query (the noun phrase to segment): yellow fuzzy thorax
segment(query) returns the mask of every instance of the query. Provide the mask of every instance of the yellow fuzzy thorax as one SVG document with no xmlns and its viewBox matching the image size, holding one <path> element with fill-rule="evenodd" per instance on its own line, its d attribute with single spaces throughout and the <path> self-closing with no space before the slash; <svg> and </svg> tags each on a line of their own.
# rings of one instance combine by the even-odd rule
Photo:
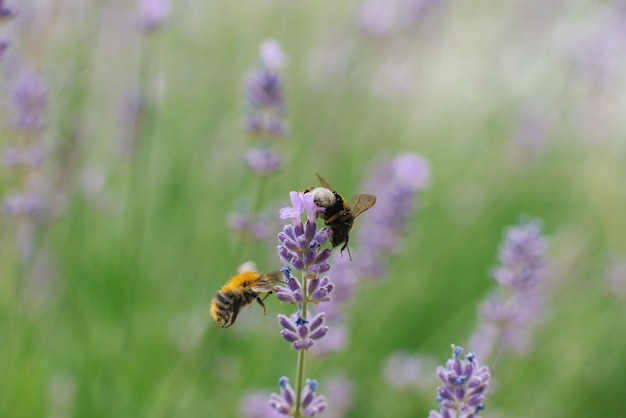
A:
<svg viewBox="0 0 626 418">
<path fill-rule="evenodd" d="M 221 289 L 222 292 L 232 292 L 243 287 L 247 287 L 259 280 L 260 274 L 257 272 L 245 272 L 232 277 Z"/>
</svg>

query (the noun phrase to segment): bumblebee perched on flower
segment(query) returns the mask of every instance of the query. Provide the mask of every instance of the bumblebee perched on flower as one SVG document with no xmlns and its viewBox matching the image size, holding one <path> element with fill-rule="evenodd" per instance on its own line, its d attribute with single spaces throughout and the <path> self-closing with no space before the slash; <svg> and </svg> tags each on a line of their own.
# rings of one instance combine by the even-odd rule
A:
<svg viewBox="0 0 626 418">
<path fill-rule="evenodd" d="M 262 275 L 254 271 L 242 272 L 232 277 L 218 292 L 211 302 L 210 311 L 211 315 L 216 322 L 218 327 L 225 328 L 229 327 L 233 325 L 241 309 L 250 305 L 256 300 L 263 307 L 265 315 L 266 310 L 263 302 L 273 290 L 274 284 L 281 281 L 282 274 L 279 272 L 273 272 L 268 274 Z M 260 293 L 267 293 L 261 300 Z"/>
<path fill-rule="evenodd" d="M 336 192 L 332 188 L 320 175 L 316 173 L 322 187 L 317 187 L 304 192 L 311 192 L 314 196 L 314 203 L 319 207 L 325 208 L 325 212 L 318 212 L 318 216 L 323 218 L 325 223 L 332 231 L 332 235 L 330 239 L 332 246 L 335 247 L 343 243 L 341 251 L 348 249 L 348 253 L 351 259 L 350 253 L 348 248 L 349 234 L 353 226 L 355 218 L 373 206 L 376 202 L 376 196 L 368 194 L 357 194 L 352 196 L 350 202 L 349 206 L 343 196 Z"/>
</svg>

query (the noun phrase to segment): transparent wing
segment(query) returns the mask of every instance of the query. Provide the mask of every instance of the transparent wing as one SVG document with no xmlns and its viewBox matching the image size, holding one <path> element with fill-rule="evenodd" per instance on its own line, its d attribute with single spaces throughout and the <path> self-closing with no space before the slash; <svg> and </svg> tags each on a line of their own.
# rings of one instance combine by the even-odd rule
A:
<svg viewBox="0 0 626 418">
<path fill-rule="evenodd" d="M 282 282 L 283 274 L 277 271 L 260 276 L 258 280 L 250 286 L 253 291 L 258 292 L 271 292 L 273 289 L 276 283 Z"/>
<path fill-rule="evenodd" d="M 321 185 L 325 188 L 329 189 L 330 190 L 334 190 L 326 181 L 326 180 L 317 173 L 316 174 L 319 180 Z"/>
<path fill-rule="evenodd" d="M 351 197 L 351 208 L 353 217 L 355 218 L 359 215 L 372 207 L 376 202 L 376 196 L 368 194 L 358 194 Z"/>
</svg>

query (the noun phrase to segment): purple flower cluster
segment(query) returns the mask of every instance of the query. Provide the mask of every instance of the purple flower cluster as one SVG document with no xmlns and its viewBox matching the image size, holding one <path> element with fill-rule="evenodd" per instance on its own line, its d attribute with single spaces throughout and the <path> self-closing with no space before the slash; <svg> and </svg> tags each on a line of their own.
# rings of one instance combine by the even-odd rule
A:
<svg viewBox="0 0 626 418">
<path fill-rule="evenodd" d="M 547 239 L 543 236 L 540 221 L 524 220 L 517 225 L 506 229 L 504 240 L 501 245 L 499 255 L 500 265 L 492 270 L 492 276 L 499 285 L 498 289 L 479 307 L 480 323 L 470 341 L 482 358 L 488 358 L 499 346 L 501 350 L 512 351 L 521 354 L 529 349 L 532 326 L 540 321 L 543 311 L 546 281 L 548 274 L 548 266 L 546 255 L 548 246 Z"/>
<path fill-rule="evenodd" d="M 460 358 L 463 351 L 462 347 L 454 346 L 452 357 L 447 361 L 445 368 L 441 366 L 437 367 L 437 376 L 442 384 L 437 389 L 437 400 L 440 406 L 440 412 L 430 410 L 429 418 L 475 418 L 477 413 L 484 409 L 483 401 L 485 392 L 489 385 L 490 375 L 489 368 L 485 365 L 479 366 L 474 353 L 468 353 L 463 360 Z"/>
<path fill-rule="evenodd" d="M 280 218 L 285 219 L 292 219 L 292 225 L 286 225 L 278 235 L 279 244 L 278 253 L 282 262 L 296 270 L 304 271 L 307 278 L 317 279 L 319 275 L 327 272 L 331 268 L 327 261 L 332 253 L 330 249 L 320 249 L 330 238 L 331 231 L 325 227 L 318 231 L 315 221 L 318 212 L 326 210 L 323 208 L 317 207 L 314 202 L 314 197 L 312 193 L 290 192 L 292 206 L 280 209 Z M 306 211 L 307 222 L 303 224 L 301 218 Z"/>
<path fill-rule="evenodd" d="M 278 315 L 279 324 L 282 326 L 281 335 L 287 342 L 290 342 L 295 350 L 305 350 L 311 348 L 316 340 L 324 337 L 328 331 L 328 327 L 324 325 L 325 317 L 324 313 L 320 313 L 309 319 L 305 319 L 299 315 L 299 312 L 288 317 L 284 315 Z"/>
<path fill-rule="evenodd" d="M 14 123 L 15 130 L 32 131 L 40 131 L 46 127 L 46 115 L 48 107 L 48 91 L 47 86 L 41 77 L 31 70 L 26 70 L 21 72 L 14 85 L 12 91 L 11 103 L 15 114 Z"/>
<path fill-rule="evenodd" d="M 325 397 L 316 395 L 315 391 L 318 385 L 316 380 L 307 379 L 304 387 L 300 396 L 300 400 L 299 404 L 301 411 L 301 416 L 310 417 L 315 415 L 325 410 L 328 406 Z M 279 385 L 281 389 L 281 395 L 274 393 L 270 395 L 270 405 L 281 414 L 285 416 L 294 416 L 296 404 L 297 395 L 289 384 L 289 380 L 284 376 L 279 379 Z"/>
<path fill-rule="evenodd" d="M 4 0 L 0 0 L 0 23 L 7 20 L 12 18 L 15 17 L 16 13 L 14 10 L 6 6 Z"/>
<path fill-rule="evenodd" d="M 259 63 L 256 69 L 248 75 L 245 85 L 245 89 L 247 101 L 247 116 L 246 128 L 248 132 L 265 136 L 270 138 L 286 136 L 286 128 L 284 119 L 285 103 L 282 78 L 279 69 L 285 65 L 286 59 L 279 44 L 274 40 L 266 40 L 260 45 Z"/>
<path fill-rule="evenodd" d="M 387 265 L 391 257 L 399 251 L 402 238 L 407 235 L 410 219 L 414 215 L 420 193 L 428 185 L 430 177 L 430 168 L 426 159 L 419 155 L 411 153 L 403 153 L 391 160 L 382 162 L 372 169 L 362 190 L 377 196 L 376 205 L 369 210 L 366 215 L 359 217 L 350 241 L 353 255 L 352 261 L 338 254 L 332 257 L 333 271 L 332 277 L 335 287 L 332 301 L 325 306 L 328 321 L 332 326 L 328 336 L 321 344 L 316 345 L 316 350 L 321 353 L 331 352 L 342 348 L 347 338 L 345 331 L 342 305 L 352 300 L 358 282 L 364 279 L 382 279 L 387 272 Z"/>
<path fill-rule="evenodd" d="M 160 29 L 164 25 L 168 18 L 170 13 L 170 0 L 141 0 L 139 4 L 139 26 L 142 31 L 146 33 L 152 33 Z"/>
</svg>

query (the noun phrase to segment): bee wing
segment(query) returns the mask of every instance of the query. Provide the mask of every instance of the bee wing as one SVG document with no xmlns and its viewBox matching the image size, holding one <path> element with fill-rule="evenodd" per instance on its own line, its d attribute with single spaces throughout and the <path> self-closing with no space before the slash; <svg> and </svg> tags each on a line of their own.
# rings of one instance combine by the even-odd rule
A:
<svg viewBox="0 0 626 418">
<path fill-rule="evenodd" d="M 368 194 L 358 194 L 353 196 L 352 195 L 350 207 L 351 205 L 352 214 L 355 218 L 359 215 L 372 207 L 376 202 L 376 196 Z"/>
<path fill-rule="evenodd" d="M 275 283 L 282 282 L 282 278 L 283 276 L 281 272 L 276 271 L 271 273 L 266 274 L 259 277 L 259 279 L 250 286 L 253 291 L 258 292 L 272 292 Z"/>
<path fill-rule="evenodd" d="M 325 188 L 329 189 L 330 190 L 334 190 L 326 181 L 326 180 L 317 173 L 316 174 L 319 180 L 321 185 Z"/>
</svg>

